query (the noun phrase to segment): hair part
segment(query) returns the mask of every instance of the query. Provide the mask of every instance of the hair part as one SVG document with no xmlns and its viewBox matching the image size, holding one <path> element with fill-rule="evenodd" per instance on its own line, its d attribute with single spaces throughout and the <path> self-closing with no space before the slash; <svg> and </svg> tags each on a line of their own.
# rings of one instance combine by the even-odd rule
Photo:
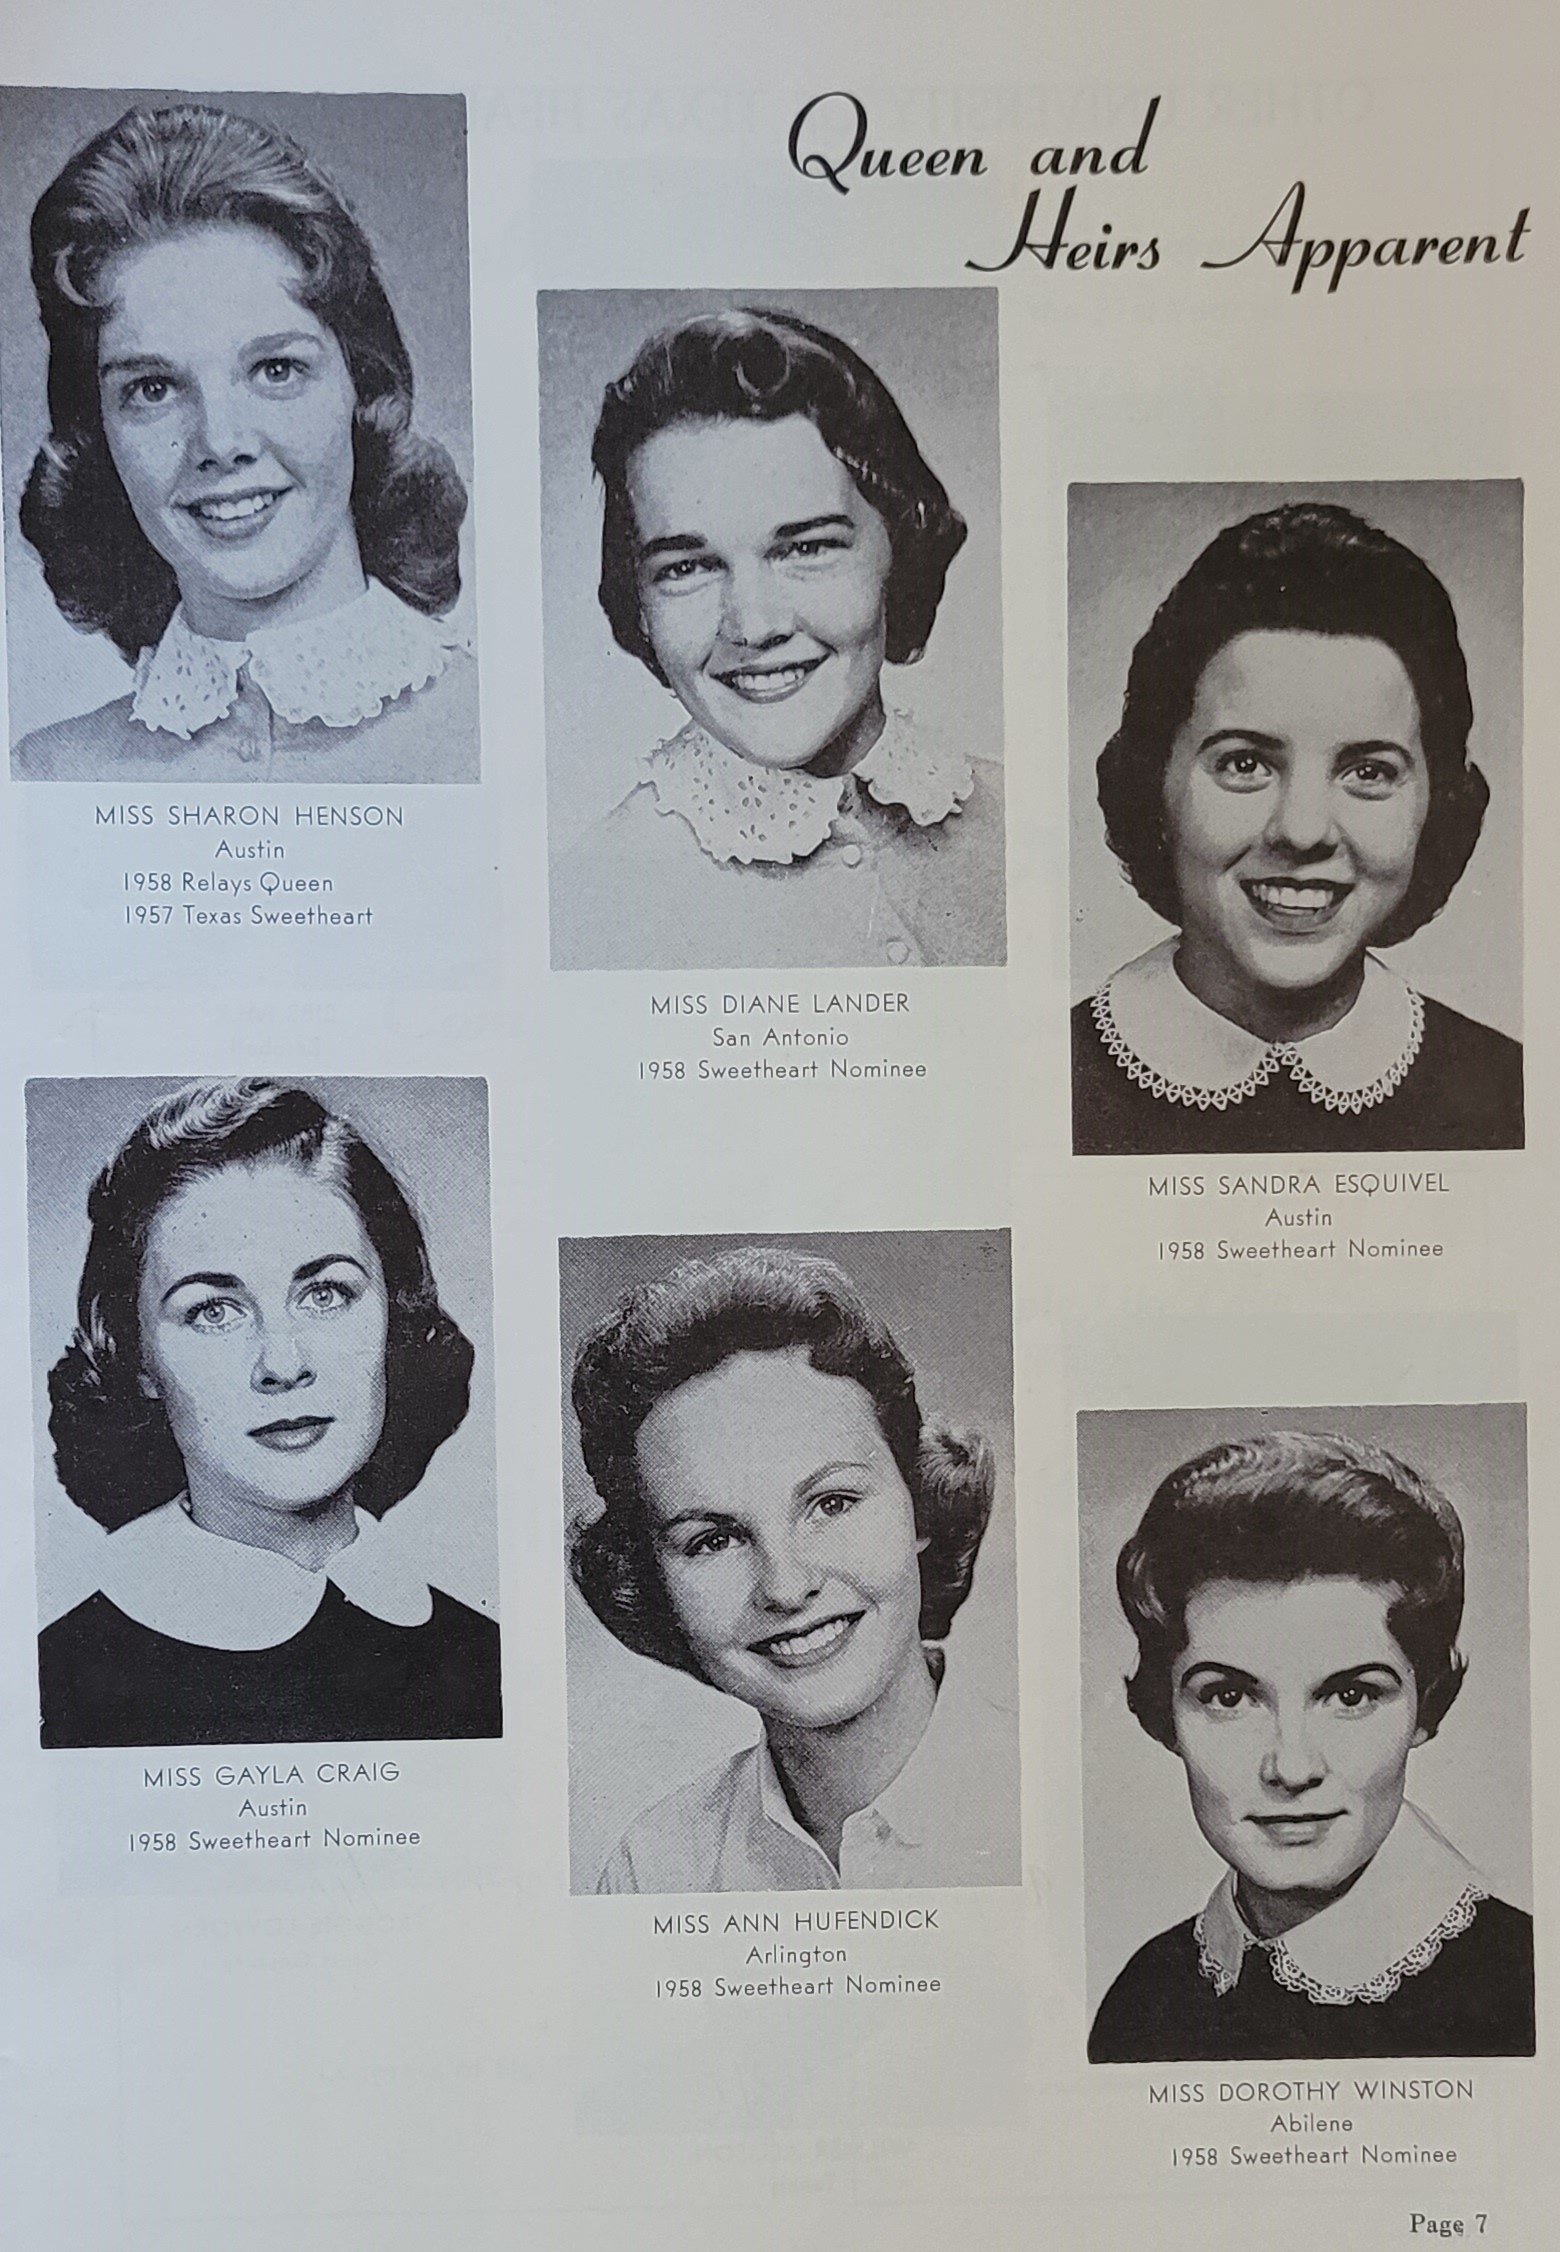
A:
<svg viewBox="0 0 1560 2252">
<path fill-rule="evenodd" d="M 337 189 L 296 143 L 274 128 L 214 107 L 183 104 L 158 110 L 132 109 L 73 156 L 40 198 L 32 217 L 32 277 L 49 349 L 49 434 L 28 477 L 19 517 L 61 613 L 78 629 L 106 633 L 129 662 L 161 638 L 180 596 L 174 570 L 143 535 L 114 466 L 102 424 L 98 375 L 98 338 L 109 311 L 113 261 L 125 253 L 201 227 L 249 227 L 275 237 L 299 264 L 298 300 L 336 336 L 354 389 L 352 512 L 364 569 L 412 607 L 431 615 L 450 609 L 460 592 L 459 533 L 468 503 L 464 484 L 444 447 L 413 432 L 413 376 L 409 355 L 366 237 Z"/>
<path fill-rule="evenodd" d="M 1169 923 L 1181 920 L 1165 806 L 1165 776 L 1177 734 L 1190 716 L 1199 683 L 1211 660 L 1235 638 L 1250 631 L 1291 631 L 1379 640 L 1401 660 L 1414 692 L 1430 784 L 1430 803 L 1407 893 L 1372 944 L 1399 943 L 1441 911 L 1478 842 L 1489 795 L 1486 778 L 1467 756 L 1474 711 L 1455 613 L 1443 583 L 1416 552 L 1342 506 L 1300 501 L 1257 514 L 1219 532 L 1168 594 L 1133 651 L 1119 727 L 1097 761 L 1098 795 L 1109 843 L 1134 891 Z"/>
<path fill-rule="evenodd" d="M 652 435 L 673 425 L 714 420 L 773 422 L 798 414 L 809 420 L 888 530 L 892 557 L 886 591 L 886 658 L 901 665 L 920 658 L 930 637 L 950 565 L 966 539 L 966 524 L 921 453 L 900 409 L 882 379 L 842 340 L 795 315 L 748 307 L 698 315 L 662 330 L 643 345 L 629 370 L 606 388 L 591 453 L 604 494 L 599 598 L 618 644 L 667 685 L 643 622 L 638 583 L 638 536 L 627 482 L 631 458 Z"/>
<path fill-rule="evenodd" d="M 1460 1690 L 1466 1664 L 1456 1647 L 1464 1603 L 1464 1538 L 1457 1512 L 1432 1484 L 1385 1448 L 1337 1435 L 1276 1431 L 1216 1446 L 1177 1468 L 1162 1481 L 1117 1562 L 1118 1597 L 1138 1644 L 1138 1665 L 1126 1688 L 1129 1706 L 1149 1736 L 1175 1750 L 1173 1675 L 1187 1644 L 1186 1607 L 1199 1588 L 1217 1581 L 1277 1587 L 1328 1578 L 1352 1578 L 1385 1591 L 1388 1628 L 1413 1668 L 1422 1736 L 1433 1737 Z"/>
<path fill-rule="evenodd" d="M 384 1425 L 375 1449 L 352 1482 L 353 1503 L 378 1517 L 416 1488 L 436 1450 L 463 1421 L 468 1405 L 473 1347 L 440 1303 L 421 1227 L 400 1183 L 353 1126 L 305 1090 L 256 1077 L 192 1084 L 154 1104 L 94 1183 L 88 1197 L 89 1240 L 78 1293 L 76 1333 L 49 1376 L 50 1429 L 60 1483 L 73 1502 L 111 1532 L 182 1493 L 186 1474 L 164 1407 L 144 1389 L 138 1294 L 151 1230 L 160 1211 L 191 1182 L 230 1166 L 283 1165 L 329 1185 L 355 1207 L 382 1266 L 388 1301 Z"/>
<path fill-rule="evenodd" d="M 698 1670 L 669 1602 L 658 1563 L 637 1456 L 638 1431 L 659 1401 L 739 1354 L 804 1351 L 814 1371 L 854 1381 L 864 1392 L 912 1501 L 920 1552 L 922 1638 L 943 1641 L 970 1588 L 996 1481 L 992 1449 L 983 1438 L 923 1418 L 909 1361 L 843 1270 L 824 1259 L 774 1247 L 744 1247 L 707 1259 L 690 1259 L 659 1280 L 640 1285 L 583 1340 L 576 1358 L 571 1391 L 586 1469 L 605 1507 L 572 1535 L 571 1564 L 577 1586 L 597 1618 L 630 1650 L 692 1673 Z"/>
</svg>

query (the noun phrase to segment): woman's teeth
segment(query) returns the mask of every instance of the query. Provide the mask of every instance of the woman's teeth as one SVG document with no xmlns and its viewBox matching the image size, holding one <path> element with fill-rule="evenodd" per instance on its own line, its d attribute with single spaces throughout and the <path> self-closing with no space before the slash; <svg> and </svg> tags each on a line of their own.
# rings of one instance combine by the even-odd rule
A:
<svg viewBox="0 0 1560 2252">
<path fill-rule="evenodd" d="M 1329 907 L 1342 897 L 1346 887 L 1329 884 L 1308 884 L 1267 881 L 1251 881 L 1245 887 L 1249 895 L 1260 905 L 1282 910 L 1317 911 Z"/>
<path fill-rule="evenodd" d="M 190 504 L 190 512 L 202 521 L 225 523 L 240 521 L 258 516 L 272 507 L 281 496 L 276 493 L 258 493 L 228 499 L 214 500 Z"/>
<path fill-rule="evenodd" d="M 754 672 L 733 672 L 723 676 L 725 685 L 736 693 L 752 701 L 778 700 L 795 692 L 816 668 L 812 663 Z"/>
<path fill-rule="evenodd" d="M 817 1656 L 838 1643 L 849 1631 L 854 1621 L 847 1617 L 837 1617 L 796 1634 L 769 1638 L 761 1646 L 767 1656 L 785 1661 Z"/>
</svg>

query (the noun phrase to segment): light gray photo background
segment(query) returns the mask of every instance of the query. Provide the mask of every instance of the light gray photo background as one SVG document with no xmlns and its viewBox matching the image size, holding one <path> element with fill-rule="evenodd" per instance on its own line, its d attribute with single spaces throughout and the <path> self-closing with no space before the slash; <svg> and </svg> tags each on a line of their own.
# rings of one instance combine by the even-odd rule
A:
<svg viewBox="0 0 1560 2252">
<path fill-rule="evenodd" d="M 1160 603 L 1219 530 L 1287 501 L 1329 501 L 1346 507 L 1410 547 L 1435 571 L 1451 597 L 1467 662 L 1474 710 L 1469 753 L 1490 782 L 1490 804 L 1474 857 L 1438 918 L 1383 956 L 1422 991 L 1515 1038 L 1522 1038 L 1523 492 L 1517 480 L 1395 482 L 1074 484 L 1068 494 L 1069 772 L 1071 819 L 1072 998 L 1091 995 L 1113 971 L 1168 936 L 1171 928 L 1136 896 L 1106 842 L 1095 782 L 1097 757 L 1119 726 L 1131 655 Z"/>
<path fill-rule="evenodd" d="M 353 1124 L 392 1172 L 420 1220 L 441 1302 L 475 1348 L 470 1407 L 459 1429 L 436 1451 L 421 1483 L 381 1520 L 406 1557 L 437 1587 L 494 1617 L 498 1608 L 487 1088 L 480 1078 L 291 1078 L 276 1074 L 286 1084 L 300 1084 Z M 32 1079 L 27 1088 L 30 1313 L 32 1334 L 38 1611 L 40 1629 L 96 1591 L 104 1532 L 65 1495 L 54 1474 L 47 1380 L 76 1327 L 76 1298 L 88 1239 L 87 1198 L 91 1182 L 153 1104 L 189 1078 Z"/>
<path fill-rule="evenodd" d="M 79 632 L 56 609 L 36 554 L 21 535 L 16 512 L 47 427 L 47 346 L 29 272 L 29 227 L 37 200 L 73 153 L 133 107 L 160 107 L 188 100 L 224 109 L 282 130 L 322 168 L 367 235 L 415 373 L 413 428 L 446 446 L 473 499 L 465 103 L 459 95 L 238 93 L 15 87 L 0 89 L 0 463 L 3 469 L 7 663 L 12 744 L 42 725 L 89 711 L 128 692 L 133 675 L 105 635 Z M 473 507 L 468 507 L 461 547 L 463 597 L 454 614 L 464 628 L 473 624 Z"/>
<path fill-rule="evenodd" d="M 1339 1434 L 1383 1445 L 1430 1479 L 1457 1509 L 1466 1540 L 1466 1605 L 1459 1645 L 1469 1663 L 1464 1686 L 1436 1737 L 1410 1753 L 1406 1796 L 1426 1812 L 1505 1900 L 1531 1908 L 1531 1786 L 1525 1410 L 1520 1405 L 1473 1405 L 1109 1410 L 1078 1415 L 1081 1604 L 1082 1744 L 1088 2011 L 1091 2020 L 1108 1986 L 1140 1944 L 1198 1911 L 1224 1870 L 1194 1824 L 1182 1762 L 1143 1731 L 1127 1706 L 1123 1682 L 1135 1670 L 1137 1645 L 1116 1598 L 1115 1561 L 1162 1478 L 1213 1444 L 1277 1428 Z"/>
<path fill-rule="evenodd" d="M 569 1528 L 600 1514 L 601 1503 L 584 1469 L 570 1394 L 574 1358 L 581 1339 L 638 1284 L 666 1274 L 683 1258 L 717 1255 L 751 1241 L 831 1258 L 849 1274 L 914 1366 L 921 1411 L 985 1434 L 998 1460 L 995 1497 L 971 1592 L 957 1614 L 947 1646 L 951 1657 L 993 1705 L 1014 1715 L 1014 1785 L 1017 1789 L 1016 1559 L 1014 1542 L 1012 1324 L 1010 1252 L 1007 1232 L 951 1232 L 572 1239 L 559 1243 L 565 1508 Z M 639 1813 L 757 1740 L 762 1729 L 753 1709 L 676 1670 L 629 1652 L 594 1618 L 570 1579 L 566 1597 L 572 1892 L 590 1894 L 626 1827 Z"/>
<path fill-rule="evenodd" d="M 969 527 L 967 541 L 953 563 L 925 654 L 914 667 L 885 667 L 884 698 L 908 704 L 929 733 L 980 758 L 1002 760 L 1001 623 L 997 293 L 991 289 L 756 290 L 634 290 L 538 293 L 539 394 L 544 655 L 550 849 L 554 862 L 637 784 L 641 756 L 682 727 L 687 716 L 673 695 L 615 641 L 598 600 L 602 503 L 589 455 L 605 387 L 627 371 L 642 345 L 660 329 L 698 313 L 744 306 L 793 313 L 837 335 L 871 365 L 897 402 L 920 449 Z"/>
</svg>

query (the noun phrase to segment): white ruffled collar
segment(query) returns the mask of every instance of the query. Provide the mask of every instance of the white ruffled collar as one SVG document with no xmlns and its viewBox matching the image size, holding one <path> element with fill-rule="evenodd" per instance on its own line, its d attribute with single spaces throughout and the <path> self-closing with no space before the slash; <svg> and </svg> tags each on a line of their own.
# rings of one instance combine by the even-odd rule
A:
<svg viewBox="0 0 1560 2252">
<path fill-rule="evenodd" d="M 1419 1053 L 1425 1027 L 1422 999 L 1394 970 L 1367 954 L 1360 993 L 1339 1024 L 1298 1042 L 1267 1042 L 1212 1010 L 1189 990 L 1174 969 L 1179 938 L 1172 937 L 1114 973 L 1090 1003 L 1094 1022 L 1109 1053 L 1134 1082 L 1161 1099 L 1203 1109 L 1227 1109 L 1255 1093 L 1279 1072 L 1287 1072 L 1306 1096 L 1330 1110 L 1357 1113 L 1387 1100 L 1403 1081 Z"/>
<path fill-rule="evenodd" d="M 187 739 L 233 710 L 244 670 L 279 718 L 296 726 L 316 721 L 333 728 L 350 728 L 376 716 L 387 702 L 424 687 L 445 672 L 452 652 L 468 647 L 466 636 L 446 620 L 425 616 L 371 578 L 362 594 L 326 613 L 255 630 L 245 641 L 220 640 L 197 633 L 177 607 L 159 643 L 139 656 L 130 714 L 145 727 Z"/>
<path fill-rule="evenodd" d="M 313 1572 L 279 1554 L 214 1535 L 195 1525 L 179 1499 L 134 1520 L 104 1541 L 101 1590 L 124 1614 L 153 1631 L 190 1645 L 234 1651 L 269 1649 L 291 1639 L 313 1619 L 331 1582 L 357 1607 L 390 1624 L 409 1627 L 425 1624 L 432 1616 L 432 1591 L 372 1516 L 355 1510 L 356 1537 Z"/>
<path fill-rule="evenodd" d="M 1405 1801 L 1391 1832 L 1365 1870 L 1339 1899 L 1277 1940 L 1264 1942 L 1250 1931 L 1238 1909 L 1234 1872 L 1227 1872 L 1194 1923 L 1200 1969 L 1221 1996 L 1236 1987 L 1249 1948 L 1266 1948 L 1276 1983 L 1326 2005 L 1386 2001 L 1405 1979 L 1429 1967 L 1445 1942 L 1467 1929 L 1489 1887 L 1423 1814 Z"/>
<path fill-rule="evenodd" d="M 682 816 L 705 853 L 719 862 L 789 864 L 812 855 L 859 800 L 862 786 L 879 805 L 901 807 L 919 827 L 929 828 L 957 813 L 975 788 L 971 758 L 935 748 L 907 713 L 890 708 L 881 734 L 866 755 L 845 776 L 819 777 L 804 771 L 766 768 L 728 749 L 693 720 L 646 755 L 643 765 L 661 814 Z"/>
</svg>

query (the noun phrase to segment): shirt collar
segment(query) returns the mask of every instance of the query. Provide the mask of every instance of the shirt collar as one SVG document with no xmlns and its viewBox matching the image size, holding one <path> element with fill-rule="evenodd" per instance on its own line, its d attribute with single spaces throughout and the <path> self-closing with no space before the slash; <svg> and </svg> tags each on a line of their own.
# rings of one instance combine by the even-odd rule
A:
<svg viewBox="0 0 1560 2252">
<path fill-rule="evenodd" d="M 870 1804 L 847 1817 L 840 1851 L 843 1865 L 854 1831 L 886 1832 L 897 1845 L 909 1848 L 922 1846 L 944 1834 L 966 1792 L 963 1779 L 969 1756 L 969 1730 L 961 1724 L 962 1692 L 953 1687 L 944 1661 L 936 1701 L 923 1733 L 903 1767 Z M 816 1842 L 798 1824 L 788 1802 L 767 1739 L 761 1739 L 754 1752 L 759 1802 L 764 1818 L 820 1852 Z M 943 1658 L 942 1651 L 931 1650 L 930 1659 Z"/>
<path fill-rule="evenodd" d="M 467 647 L 467 637 L 448 622 L 412 609 L 377 580 L 370 580 L 362 594 L 326 613 L 258 629 L 241 641 L 222 640 L 196 633 L 179 606 L 155 648 L 141 652 L 130 714 L 145 727 L 186 739 L 232 711 L 244 669 L 279 718 L 298 726 L 315 720 L 333 728 L 349 728 L 377 715 L 386 703 L 426 686 L 445 672 L 452 652 Z"/>
<path fill-rule="evenodd" d="M 102 1590 L 121 1611 L 145 1627 L 184 1643 L 231 1651 L 270 1649 L 299 1633 L 315 1615 L 331 1582 L 357 1607 L 392 1625 L 411 1627 L 426 1623 L 432 1614 L 432 1591 L 373 1517 L 355 1510 L 356 1537 L 314 1572 L 273 1551 L 249 1546 L 204 1531 L 189 1517 L 181 1499 L 139 1517 L 104 1542 Z"/>
<path fill-rule="evenodd" d="M 1238 1983 L 1248 1948 L 1266 1947 L 1276 1982 L 1324 2004 L 1388 2000 L 1404 1978 L 1429 1967 L 1444 1942 L 1467 1928 L 1487 1890 L 1481 1878 L 1423 1814 L 1405 1801 L 1391 1832 L 1363 1873 L 1342 1897 L 1276 1941 L 1264 1942 L 1251 1932 L 1237 1906 L 1235 1873 L 1226 1872 L 1193 1926 L 1202 1973 L 1222 1996 Z"/>
<path fill-rule="evenodd" d="M 693 720 L 645 756 L 644 769 L 661 813 L 682 816 L 702 849 L 718 862 L 789 864 L 814 854 L 863 787 L 876 804 L 901 808 L 918 827 L 931 828 L 959 811 L 974 789 L 974 768 L 968 755 L 938 750 L 905 711 L 890 708 L 877 741 L 848 775 L 822 778 L 800 770 L 766 768 L 728 749 Z"/>
<path fill-rule="evenodd" d="M 1234 1106 L 1285 1070 L 1309 1098 L 1331 1110 L 1356 1113 L 1385 1101 L 1402 1082 L 1418 1055 L 1425 1027 L 1422 998 L 1379 959 L 1367 954 L 1359 995 L 1339 1024 L 1298 1042 L 1267 1042 L 1209 1008 L 1183 983 L 1174 966 L 1180 938 L 1174 936 L 1116 972 L 1090 1003 L 1095 1024 L 1108 1051 L 1134 1082 L 1162 1099 L 1204 1109 Z"/>
</svg>

